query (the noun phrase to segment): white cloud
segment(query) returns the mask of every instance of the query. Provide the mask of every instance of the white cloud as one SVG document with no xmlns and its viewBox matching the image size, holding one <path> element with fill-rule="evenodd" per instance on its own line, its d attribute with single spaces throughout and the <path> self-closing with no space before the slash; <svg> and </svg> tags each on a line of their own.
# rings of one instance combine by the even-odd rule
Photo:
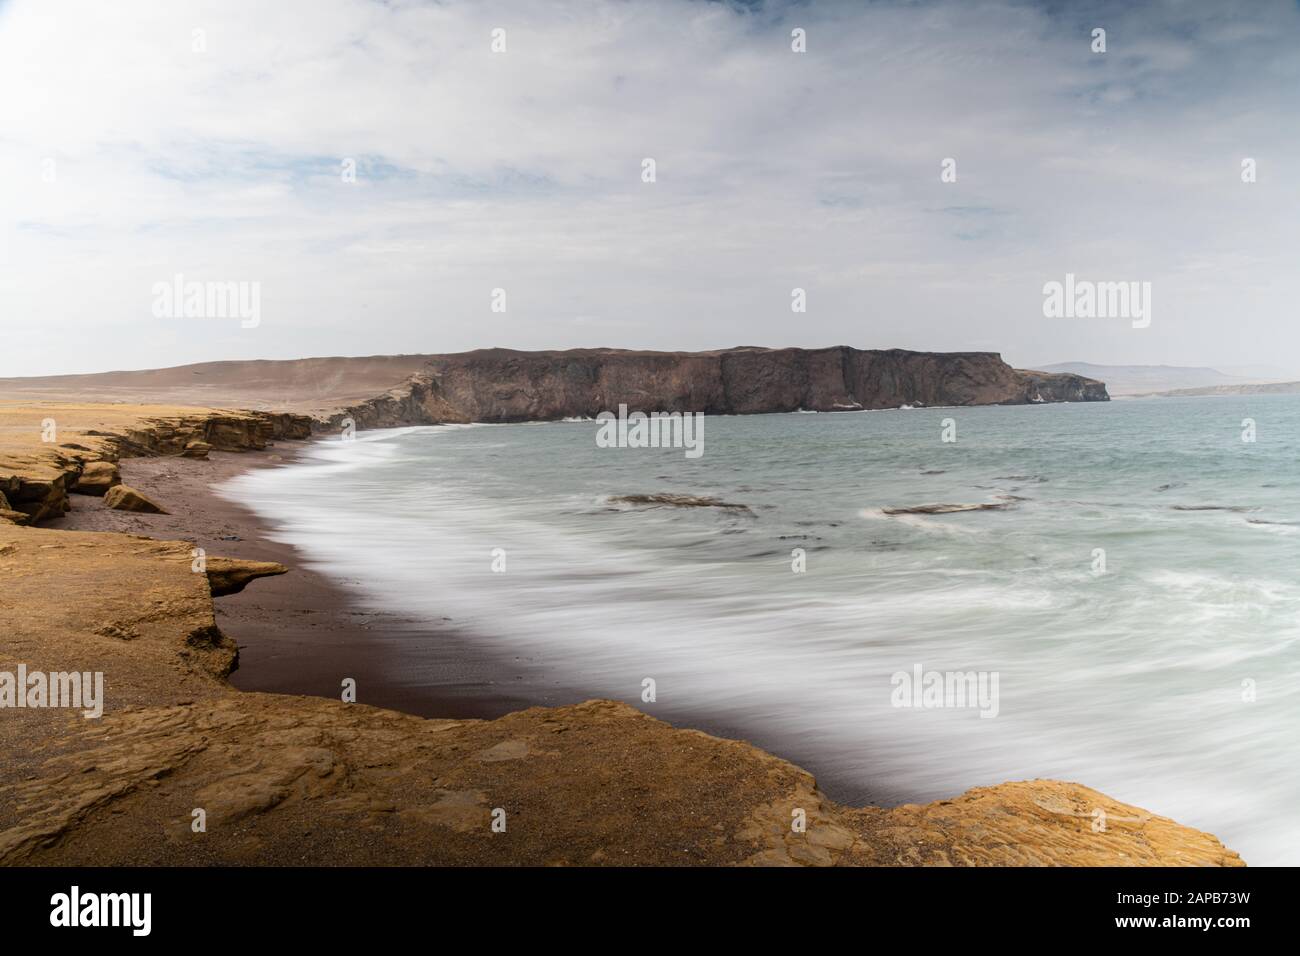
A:
<svg viewBox="0 0 1300 956">
<path fill-rule="evenodd" d="M 1300 344 L 1288 316 L 1295 293 L 1297 131 L 1289 120 L 1300 61 L 1300 17 L 1290 3 L 1253 4 L 1248 20 L 1226 18 L 1212 5 L 1167 4 L 1131 11 L 1119 5 L 1082 18 L 1001 2 L 737 7 L 701 2 L 256 2 L 103 4 L 94 0 L 13 0 L 0 6 L 0 374 L 35 374 L 234 358 L 456 350 L 483 346 L 708 348 L 736 344 L 999 349 L 1015 362 L 1273 363 Z M 1041 285 L 1066 273 L 1154 282 L 1157 309 L 1151 328 L 1042 318 Z M 156 320 L 150 312 L 151 284 L 175 275 L 263 283 L 263 322 L 256 330 L 214 320 Z M 1088 52 L 1091 26 L 1107 27 L 1109 53 Z M 791 287 L 808 288 L 809 314 L 789 313 Z M 491 288 L 508 288 L 509 313 L 489 312 Z M 1240 183 L 1241 157 L 1258 159 L 1259 183 Z M 808 30 L 808 53 L 790 53 L 791 27 Z M 958 183 L 939 183 L 939 162 L 957 158 Z M 506 28 L 508 53 L 490 53 L 492 28 Z M 343 158 L 357 159 L 359 182 L 340 182 Z M 644 156 L 658 161 L 658 182 L 639 181 Z M 193 30 L 204 30 L 206 52 L 192 52 Z M 54 159 L 57 180 L 43 183 L 44 159 Z"/>
</svg>

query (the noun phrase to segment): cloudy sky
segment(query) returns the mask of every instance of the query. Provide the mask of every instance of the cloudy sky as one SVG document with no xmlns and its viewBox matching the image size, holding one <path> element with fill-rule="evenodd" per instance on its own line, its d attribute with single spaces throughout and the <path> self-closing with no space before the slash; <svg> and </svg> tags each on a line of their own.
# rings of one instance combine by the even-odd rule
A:
<svg viewBox="0 0 1300 956">
<path fill-rule="evenodd" d="M 1074 360 L 1113 364 L 1268 365 L 1300 372 L 1300 262 L 1300 13 L 1295 2 L 1104 4 L 980 2 L 726 4 L 680 0 L 478 2 L 397 0 L 151 0 L 0 0 L 0 376 L 144 368 L 220 359 L 592 346 L 699 350 L 743 344 L 998 351 L 1021 367 Z M 1152 324 L 1140 330 L 1124 319 L 1044 318 L 1043 285 L 1070 272 L 1086 279 L 1152 282 Z M 155 317 L 153 285 L 181 273 L 187 280 L 260 282 L 261 320 Z M 791 313 L 793 288 L 806 289 L 807 313 Z M 956 159 L 957 182 L 941 182 L 943 159 Z M 1092 30 L 1106 29 L 1106 53 L 1093 53 Z M 1242 183 L 1244 158 L 1256 160 L 1257 182 Z M 491 311 L 494 288 L 506 289 L 506 312 Z M 791 51 L 793 29 L 806 31 L 806 53 Z M 654 158 L 656 182 L 642 182 L 643 159 Z M 492 51 L 494 29 L 504 29 L 505 52 Z M 346 159 L 356 161 L 356 182 L 343 181 Z"/>
</svg>

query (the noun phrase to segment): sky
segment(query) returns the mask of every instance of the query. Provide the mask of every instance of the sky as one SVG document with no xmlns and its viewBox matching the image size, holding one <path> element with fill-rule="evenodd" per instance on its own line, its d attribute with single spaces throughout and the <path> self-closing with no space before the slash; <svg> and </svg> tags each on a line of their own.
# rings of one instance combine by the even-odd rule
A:
<svg viewBox="0 0 1300 956">
<path fill-rule="evenodd" d="M 1021 3 L 1015 1 L 728 4 L 680 0 L 393 1 L 0 0 L 0 376 L 94 372 L 234 359 L 610 346 L 688 351 L 743 345 L 997 351 L 1020 368 L 1065 361 L 1300 369 L 1300 267 L 1300 10 L 1294 2 Z M 1045 316 L 1043 286 L 1069 274 L 1084 280 L 1150 282 L 1150 324 L 1140 328 L 1126 318 Z M 226 315 L 159 314 L 157 285 L 184 281 L 257 284 L 257 324 Z M 792 312 L 792 289 L 804 289 L 806 312 Z M 1254 160 L 1255 182 L 1242 182 L 1245 159 Z M 1094 29 L 1105 29 L 1105 52 L 1095 52 Z"/>
</svg>

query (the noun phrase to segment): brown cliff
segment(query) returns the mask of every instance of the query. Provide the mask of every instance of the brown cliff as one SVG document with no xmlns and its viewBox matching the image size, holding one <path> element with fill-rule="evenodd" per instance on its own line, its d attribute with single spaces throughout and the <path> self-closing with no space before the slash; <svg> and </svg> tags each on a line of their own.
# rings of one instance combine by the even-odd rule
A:
<svg viewBox="0 0 1300 956">
<path fill-rule="evenodd" d="M 860 350 L 844 346 L 813 350 L 746 347 L 708 352 L 656 352 L 598 349 L 538 352 L 492 349 L 430 357 L 426 366 L 391 391 L 332 416 L 334 425 L 349 417 L 360 427 L 450 422 L 509 422 L 591 417 L 625 403 L 631 410 L 728 414 L 879 409 L 903 406 L 955 406 L 1109 400 L 1104 384 L 1078 375 L 1020 371 L 1008 366 L 995 352 L 935 353 L 898 350 Z"/>
</svg>

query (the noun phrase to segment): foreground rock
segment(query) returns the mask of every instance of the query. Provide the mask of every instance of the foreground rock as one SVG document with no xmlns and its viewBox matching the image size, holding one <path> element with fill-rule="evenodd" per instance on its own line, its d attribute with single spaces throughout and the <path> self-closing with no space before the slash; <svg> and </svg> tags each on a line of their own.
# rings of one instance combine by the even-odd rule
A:
<svg viewBox="0 0 1300 956">
<path fill-rule="evenodd" d="M 0 790 L 19 816 L 14 826 L 0 833 L 0 864 L 586 865 L 1232 865 L 1240 862 L 1214 839 L 1076 785 L 1041 780 L 972 791 L 953 801 L 892 809 L 844 809 L 823 797 L 809 773 L 749 745 L 674 728 L 611 700 L 523 711 L 492 721 L 437 721 L 329 701 L 251 694 L 123 713 L 54 741 L 39 777 Z M 1093 814 L 1100 808 L 1113 822 L 1104 833 L 1092 833 Z M 194 809 L 203 809 L 207 832 L 193 833 Z M 807 831 L 791 832 L 792 813 L 806 814 Z M 507 828 L 493 832 L 494 814 Z"/>
<path fill-rule="evenodd" d="M 110 489 L 104 496 L 105 505 L 111 509 L 143 513 L 164 514 L 168 513 L 163 508 L 139 491 L 124 484 L 118 484 Z"/>
<path fill-rule="evenodd" d="M 236 692 L 224 679 L 236 661 L 235 646 L 215 626 L 209 579 L 214 565 L 233 575 L 235 563 L 209 557 L 209 574 L 196 573 L 189 542 L 164 542 L 127 534 L 62 531 L 0 524 L 0 632 L 17 638 L 0 645 L 0 670 L 87 670 L 105 674 L 104 716 L 92 721 L 66 710 L 7 710 L 0 724 L 0 865 L 426 864 L 725 865 L 1241 865 L 1215 838 L 1069 782 L 1034 781 L 973 790 L 952 800 L 892 808 L 846 808 L 824 797 L 808 772 L 748 744 L 671 727 L 624 704 L 607 701 L 526 710 L 492 721 L 430 720 L 341 701 Z M 799 810 L 807 820 L 806 832 L 794 832 L 790 823 Z M 1093 832 L 1098 810 L 1107 816 L 1105 832 Z M 196 809 L 207 829 L 195 833 Z"/>
</svg>

